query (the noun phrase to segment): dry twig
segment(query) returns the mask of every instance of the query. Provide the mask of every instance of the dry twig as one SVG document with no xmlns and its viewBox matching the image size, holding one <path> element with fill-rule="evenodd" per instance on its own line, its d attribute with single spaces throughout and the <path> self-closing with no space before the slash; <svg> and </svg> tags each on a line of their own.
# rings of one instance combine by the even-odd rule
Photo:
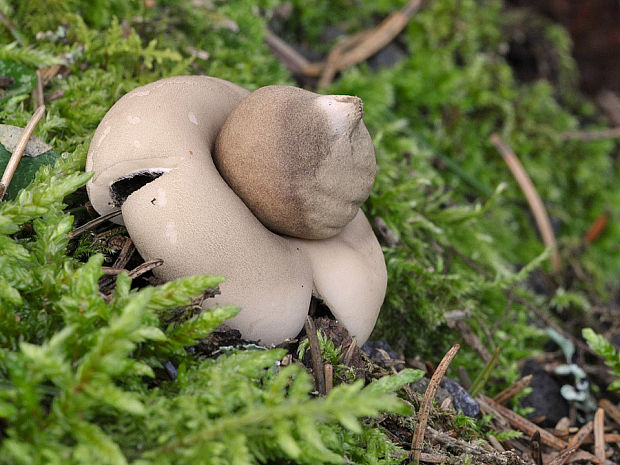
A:
<svg viewBox="0 0 620 465">
<path fill-rule="evenodd" d="M 520 187 L 526 199 L 534 217 L 543 241 L 546 247 L 550 247 L 552 252 L 551 259 L 554 270 L 557 275 L 561 270 L 561 263 L 553 230 L 545 208 L 530 178 L 515 153 L 501 137 L 497 134 L 492 134 L 490 138 L 491 142 L 502 156 L 504 160 Z"/>
<path fill-rule="evenodd" d="M 491 406 L 496 411 L 496 415 L 498 414 L 506 418 L 512 426 L 526 434 L 531 436 L 536 432 L 540 433 L 541 442 L 546 445 L 555 449 L 560 449 L 563 453 L 573 445 L 558 438 L 544 429 L 538 426 L 509 409 L 497 403 L 484 395 L 480 395 L 477 400 L 482 401 L 481 406 L 485 403 Z M 596 456 L 584 451 L 577 451 L 584 457 L 594 463 L 603 463 Z"/>
<path fill-rule="evenodd" d="M 599 407 L 596 412 L 594 416 L 593 424 L 594 442 L 594 450 L 595 456 L 599 459 L 601 463 L 605 463 L 606 458 L 605 453 L 604 423 L 604 415 L 605 413 L 603 409 Z"/>
<path fill-rule="evenodd" d="M 410 0 L 401 10 L 392 14 L 374 29 L 360 35 L 352 40 L 346 40 L 342 46 L 336 45 L 332 50 L 328 56 L 326 65 L 322 71 L 318 86 L 320 88 L 328 86 L 337 72 L 348 68 L 366 60 L 390 43 L 404 28 L 407 24 L 410 18 L 417 12 L 421 5 L 422 0 Z M 358 42 L 352 46 L 351 42 Z"/>
<path fill-rule="evenodd" d="M 578 449 L 585 440 L 591 433 L 593 429 L 593 422 L 589 420 L 589 422 L 582 426 L 579 430 L 568 442 L 568 448 L 573 448 Z"/>
<path fill-rule="evenodd" d="M 464 454 L 470 455 L 476 458 L 476 463 L 504 465 L 514 465 L 526 463 L 512 451 L 507 451 L 500 453 L 486 450 L 479 445 L 470 443 L 453 437 L 447 433 L 438 431 L 427 425 L 426 432 L 429 439 L 442 445 L 452 450 L 460 451 Z"/>
<path fill-rule="evenodd" d="M 310 62 L 289 45 L 277 36 L 271 31 L 268 30 L 265 36 L 265 42 L 280 61 L 294 74 L 306 74 L 307 70 L 310 65 Z"/>
<path fill-rule="evenodd" d="M 310 351 L 314 375 L 318 391 L 322 395 L 326 395 L 326 389 L 324 368 L 316 328 L 314 322 L 310 316 L 307 316 L 304 327 L 309 341 Z"/>
<path fill-rule="evenodd" d="M 410 0 L 402 9 L 392 14 L 375 28 L 345 38 L 333 47 L 326 60 L 317 62 L 310 62 L 293 48 L 269 30 L 264 39 L 273 52 L 293 73 L 310 77 L 320 77 L 318 84 L 319 88 L 328 86 L 331 82 L 336 73 L 364 61 L 376 53 L 392 41 L 404 28 L 412 16 L 417 12 L 423 0 Z"/>
<path fill-rule="evenodd" d="M 351 360 L 354 354 L 357 347 L 357 341 L 355 336 L 354 336 L 351 341 L 350 345 L 347 349 L 343 358 L 343 364 L 349 366 L 350 366 Z"/>
<path fill-rule="evenodd" d="M 121 214 L 121 210 L 118 209 L 94 219 L 90 221 L 68 233 L 69 240 L 77 237 L 85 232 L 90 230 L 102 223 L 108 220 Z"/>
<path fill-rule="evenodd" d="M 457 330 L 463 339 L 481 358 L 486 364 L 492 359 L 492 355 L 484 344 L 480 340 L 477 336 L 471 329 L 467 322 L 462 320 L 457 320 L 459 321 L 450 322 L 449 326 L 454 326 Z"/>
<path fill-rule="evenodd" d="M 130 237 L 126 237 L 123 243 L 123 245 L 119 254 L 113 265 L 113 268 L 124 268 L 131 258 L 131 257 L 135 251 L 135 247 Z"/>
<path fill-rule="evenodd" d="M 44 97 L 43 88 L 44 86 L 41 71 L 37 69 L 36 74 L 37 79 L 35 89 L 34 88 L 33 93 L 35 104 L 35 108 L 39 108 L 45 104 Z"/>
<path fill-rule="evenodd" d="M 620 409 L 608 400 L 607 399 L 603 399 L 599 401 L 599 405 L 616 424 L 620 426 Z"/>
<path fill-rule="evenodd" d="M 424 398 L 418 411 L 418 416 L 412 440 L 411 450 L 413 454 L 413 459 L 414 463 L 418 463 L 420 459 L 425 432 L 431 405 L 438 387 L 444 375 L 453 359 L 460 348 L 459 344 L 455 344 L 445 355 L 435 371 L 426 390 Z"/>
<path fill-rule="evenodd" d="M 146 273 L 151 270 L 160 266 L 164 263 L 164 260 L 157 258 L 143 263 L 135 268 L 128 272 L 129 278 L 134 279 Z"/>
<path fill-rule="evenodd" d="M 446 463 L 449 459 L 449 457 L 445 455 L 441 454 L 421 453 L 420 461 L 424 463 Z"/>
<path fill-rule="evenodd" d="M 0 180 L 0 200 L 3 198 L 7 190 L 25 150 L 28 143 L 36 126 L 45 114 L 45 106 L 42 105 L 38 107 L 28 122 L 7 164 L 1 179 Z"/>
<path fill-rule="evenodd" d="M 568 460 L 575 456 L 578 450 L 577 448 L 571 448 L 564 450 L 559 454 L 550 462 L 549 461 L 549 465 L 561 465 L 565 464 Z"/>
<path fill-rule="evenodd" d="M 333 386 L 333 365 L 330 363 L 325 363 L 324 368 L 325 383 L 325 387 L 326 395 L 332 390 Z"/>
<path fill-rule="evenodd" d="M 586 142 L 591 141 L 606 139 L 620 138 L 620 127 L 616 127 L 612 128 L 608 128 L 597 130 L 584 130 L 566 131 L 559 135 L 562 140 L 577 140 Z"/>
<path fill-rule="evenodd" d="M 544 465 L 542 455 L 542 447 L 540 435 L 539 431 L 536 431 L 532 437 L 530 441 L 530 452 L 533 459 L 536 465 Z"/>
<path fill-rule="evenodd" d="M 493 397 L 494 401 L 500 404 L 506 404 L 509 400 L 513 398 L 525 389 L 530 383 L 533 377 L 531 374 L 521 378 L 515 382 L 510 386 Z"/>
<path fill-rule="evenodd" d="M 481 394 L 480 398 L 493 407 L 493 409 L 505 418 L 516 428 L 529 436 L 533 436 L 535 432 L 539 432 L 542 443 L 556 449 L 563 449 L 567 447 L 567 443 L 555 437 L 555 436 L 526 419 L 511 410 L 496 402 L 492 399 Z"/>
</svg>

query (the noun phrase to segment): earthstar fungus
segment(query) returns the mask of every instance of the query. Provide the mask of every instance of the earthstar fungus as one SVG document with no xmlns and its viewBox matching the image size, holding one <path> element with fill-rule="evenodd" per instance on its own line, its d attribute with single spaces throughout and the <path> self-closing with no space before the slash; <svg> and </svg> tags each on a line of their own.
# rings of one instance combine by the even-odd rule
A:
<svg viewBox="0 0 620 465">
<path fill-rule="evenodd" d="M 238 305 L 243 309 L 226 324 L 241 331 L 243 337 L 269 345 L 297 335 L 303 326 L 313 292 L 325 301 L 330 310 L 362 345 L 372 331 L 384 296 L 387 280 L 382 251 L 359 205 L 366 199 L 374 180 L 375 160 L 369 135 L 361 120 L 361 100 L 346 96 L 322 96 L 288 86 L 271 86 L 252 92 L 224 80 L 202 76 L 179 76 L 158 81 L 130 91 L 111 108 L 94 133 L 85 170 L 95 172 L 86 187 L 93 207 L 102 215 L 120 206 L 123 216 L 115 221 L 125 225 L 143 259 L 162 258 L 165 264 L 153 271 L 162 279 L 170 280 L 195 274 L 220 274 L 226 276 L 214 303 Z M 252 140 L 260 140 L 264 133 L 265 147 L 278 148 L 284 143 L 297 148 L 270 152 L 272 165 L 290 177 L 282 177 L 276 172 L 272 186 L 243 188 L 241 197 L 232 177 L 255 183 L 257 178 L 237 172 L 224 179 L 213 162 L 213 154 L 230 172 L 247 161 L 265 155 L 266 148 L 252 152 Z M 244 123 L 250 103 L 271 93 L 283 96 L 288 103 L 278 108 L 281 126 L 272 128 L 270 120 L 247 122 L 247 132 Z M 265 218 L 258 205 L 279 205 L 275 220 Z M 323 139 L 317 141 L 315 132 L 302 131 L 301 124 L 314 123 Z M 255 199 L 267 189 L 272 200 L 263 204 Z M 294 219 L 292 229 L 287 229 L 287 217 Z M 235 146 L 236 134 L 245 139 Z M 231 152 L 237 161 L 227 161 Z M 343 179 L 354 186 L 342 186 Z M 290 186 L 307 183 L 294 190 Z M 298 236 L 293 238 L 272 231 Z"/>
</svg>

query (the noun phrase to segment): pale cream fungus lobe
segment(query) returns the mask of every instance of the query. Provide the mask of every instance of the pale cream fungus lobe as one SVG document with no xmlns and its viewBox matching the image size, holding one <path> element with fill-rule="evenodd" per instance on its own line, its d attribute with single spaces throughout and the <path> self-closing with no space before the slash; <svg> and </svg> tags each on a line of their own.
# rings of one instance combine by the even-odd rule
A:
<svg viewBox="0 0 620 465">
<path fill-rule="evenodd" d="M 322 96 L 288 86 L 270 86 L 251 93 L 230 82 L 203 76 L 180 76 L 155 82 L 129 92 L 110 109 L 97 129 L 88 155 L 86 169 L 95 173 L 86 187 L 92 204 L 101 215 L 121 206 L 122 216 L 116 221 L 124 224 L 144 260 L 163 259 L 163 265 L 153 271 L 167 281 L 195 274 L 214 274 L 226 276 L 214 303 L 240 305 L 241 312 L 226 324 L 241 331 L 243 337 L 269 345 L 297 335 L 303 326 L 312 293 L 321 297 L 361 345 L 372 331 L 384 296 L 386 284 L 385 263 L 378 243 L 359 205 L 366 199 L 374 181 L 375 161 L 370 138 L 363 124 L 361 100 L 348 96 Z M 216 168 L 212 156 L 218 134 L 217 148 L 218 160 L 228 174 L 227 183 Z M 266 187 L 259 181 L 270 175 L 272 184 Z M 245 198 L 266 195 L 267 201 Z"/>
</svg>

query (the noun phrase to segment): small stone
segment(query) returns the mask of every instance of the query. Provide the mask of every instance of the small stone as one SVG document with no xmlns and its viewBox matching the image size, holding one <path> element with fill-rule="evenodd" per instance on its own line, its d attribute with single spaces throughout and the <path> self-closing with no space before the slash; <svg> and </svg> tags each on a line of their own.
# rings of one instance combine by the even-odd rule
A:
<svg viewBox="0 0 620 465">
<path fill-rule="evenodd" d="M 475 418 L 480 415 L 480 409 L 479 405 L 469 394 L 466 389 L 456 382 L 448 378 L 444 378 L 441 383 L 440 386 L 448 391 L 452 398 L 452 403 L 456 411 L 462 411 L 463 414 L 469 417 Z"/>
</svg>

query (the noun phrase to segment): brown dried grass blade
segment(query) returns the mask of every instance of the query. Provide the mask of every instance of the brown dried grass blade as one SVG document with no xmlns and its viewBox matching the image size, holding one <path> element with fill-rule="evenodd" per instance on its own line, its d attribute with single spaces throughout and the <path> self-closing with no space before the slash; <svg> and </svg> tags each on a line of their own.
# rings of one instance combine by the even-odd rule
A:
<svg viewBox="0 0 620 465">
<path fill-rule="evenodd" d="M 34 107 L 39 108 L 45 104 L 43 88 L 44 88 L 43 79 L 42 75 L 40 70 L 36 70 L 36 75 L 37 79 L 35 88 L 32 93 L 32 94 L 36 103 Z"/>
<path fill-rule="evenodd" d="M 414 430 L 411 448 L 413 455 L 413 463 L 419 463 L 422 450 L 423 441 L 431 405 L 438 387 L 446 371 L 460 348 L 459 344 L 455 344 L 445 355 L 431 378 L 418 412 L 418 420 Z"/>
<path fill-rule="evenodd" d="M 521 189 L 527 201 L 535 220 L 544 244 L 546 247 L 550 247 L 552 252 L 551 259 L 554 271 L 557 275 L 561 270 L 561 263 L 554 233 L 547 213 L 542 201 L 525 169 L 512 149 L 498 134 L 492 134 L 490 138 L 491 142 L 502 156 L 504 160 Z"/>
<path fill-rule="evenodd" d="M 310 62 L 293 48 L 269 30 L 265 37 L 265 41 L 276 57 L 282 61 L 289 70 L 295 74 L 320 78 L 317 87 L 327 87 L 333 79 L 336 73 L 364 61 L 376 53 L 392 41 L 404 28 L 410 19 L 420 8 L 423 0 L 410 0 L 403 8 L 391 15 L 376 27 L 345 38 L 333 47 L 326 60 L 318 62 Z"/>
<path fill-rule="evenodd" d="M 325 376 L 323 362 L 320 349 L 317 332 L 314 322 L 310 316 L 306 316 L 306 321 L 304 326 L 309 342 L 311 358 L 312 358 L 312 363 L 317 389 L 321 395 L 325 395 L 326 391 Z"/>
<path fill-rule="evenodd" d="M 85 232 L 90 230 L 102 223 L 121 214 L 121 209 L 117 209 L 112 211 L 111 212 L 96 218 L 90 221 L 68 233 L 69 239 L 73 239 L 77 237 Z"/>
<path fill-rule="evenodd" d="M 597 130 L 581 130 L 569 131 L 563 132 L 560 136 L 562 140 L 577 140 L 586 142 L 604 139 L 609 139 L 620 138 L 620 127 L 616 127 L 612 128 L 608 128 Z"/>
<path fill-rule="evenodd" d="M 571 448 L 564 450 L 553 459 L 548 465 L 561 465 L 565 464 L 568 460 L 576 454 L 578 450 L 577 448 Z"/>
<path fill-rule="evenodd" d="M 541 439 L 539 431 L 536 431 L 532 436 L 530 442 L 530 452 L 533 459 L 536 465 L 544 465 L 542 454 L 542 448 Z"/>
<path fill-rule="evenodd" d="M 17 143 L 0 180 L 0 201 L 6 192 L 24 153 L 27 145 L 33 133 L 36 126 L 45 114 L 45 106 L 41 104 L 35 111 L 33 115 L 28 122 L 20 138 Z"/>
<path fill-rule="evenodd" d="M 343 46 L 337 46 L 332 49 L 326 61 L 326 65 L 321 74 L 318 85 L 319 88 L 327 87 L 331 82 L 337 72 L 346 69 L 364 61 L 379 51 L 392 41 L 404 28 L 407 24 L 409 20 L 418 10 L 422 2 L 421 0 L 410 0 L 401 10 L 392 14 L 382 22 L 378 26 L 362 36 L 355 46 L 351 46 L 350 42 Z M 350 49 L 345 52 L 345 47 Z"/>
<path fill-rule="evenodd" d="M 151 260 L 147 261 L 128 272 L 129 278 L 134 279 L 160 266 L 164 264 L 164 260 L 158 258 Z"/>
<path fill-rule="evenodd" d="M 540 434 L 542 443 L 555 449 L 569 449 L 568 443 L 558 438 L 544 429 L 538 426 L 507 408 L 497 403 L 493 399 L 480 394 L 479 399 L 488 404 L 498 413 L 507 419 L 512 426 L 528 435 L 533 435 L 537 430 Z M 595 456 L 583 450 L 578 452 L 592 462 L 597 463 L 603 463 Z"/>
<path fill-rule="evenodd" d="M 510 400 L 520 393 L 527 387 L 528 387 L 534 375 L 528 375 L 521 378 L 504 390 L 494 396 L 493 399 L 496 402 L 500 404 L 506 404 Z"/>
<path fill-rule="evenodd" d="M 333 387 L 333 365 L 330 363 L 325 363 L 324 367 L 324 371 L 326 390 L 326 394 L 329 394 Z"/>
<path fill-rule="evenodd" d="M 620 409 L 608 400 L 607 399 L 603 399 L 599 401 L 599 407 L 601 407 L 614 422 L 620 426 Z"/>
<path fill-rule="evenodd" d="M 581 445 L 592 432 L 593 428 L 593 422 L 589 420 L 589 422 L 582 426 L 579 430 L 568 442 L 568 448 L 574 448 L 578 449 Z"/>
<path fill-rule="evenodd" d="M 310 62 L 293 48 L 271 31 L 268 30 L 265 35 L 264 41 L 269 47 L 277 58 L 294 74 L 305 74 L 304 70 L 308 68 Z"/>
<path fill-rule="evenodd" d="M 567 443 L 555 437 L 555 436 L 526 419 L 511 410 L 496 402 L 492 399 L 482 394 L 479 396 L 497 412 L 507 419 L 511 425 L 529 436 L 533 436 L 535 432 L 539 432 L 542 443 L 556 449 L 563 449 L 567 447 Z"/>
<path fill-rule="evenodd" d="M 594 440 L 594 453 L 597 458 L 602 462 L 600 463 L 605 463 L 606 458 L 605 454 L 605 450 L 604 423 L 604 419 L 605 411 L 599 407 L 596 412 L 594 416 L 593 424 Z"/>
</svg>

